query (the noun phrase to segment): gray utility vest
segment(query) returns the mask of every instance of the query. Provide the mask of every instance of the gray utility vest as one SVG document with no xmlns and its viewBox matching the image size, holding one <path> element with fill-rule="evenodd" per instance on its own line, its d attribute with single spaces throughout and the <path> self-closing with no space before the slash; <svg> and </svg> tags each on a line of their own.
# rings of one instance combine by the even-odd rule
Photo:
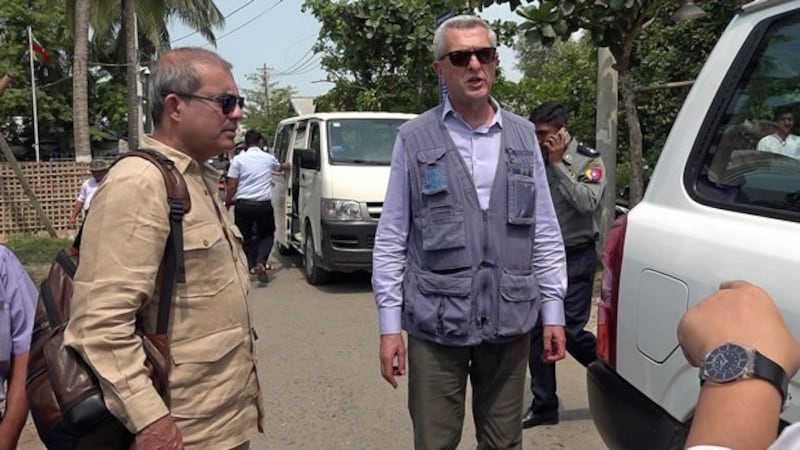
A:
<svg viewBox="0 0 800 450">
<path fill-rule="evenodd" d="M 531 330 L 537 321 L 539 309 L 539 286 L 532 264 L 536 210 L 535 203 L 534 164 L 538 163 L 532 144 L 536 138 L 532 124 L 510 113 L 501 112 L 503 124 L 500 154 L 488 210 L 481 210 L 472 176 L 442 121 L 442 106 L 428 111 L 400 128 L 399 135 L 406 149 L 410 183 L 412 220 L 408 241 L 407 263 L 403 284 L 403 329 L 416 338 L 445 345 L 470 346 L 486 342 L 492 343 L 507 342 Z"/>
</svg>

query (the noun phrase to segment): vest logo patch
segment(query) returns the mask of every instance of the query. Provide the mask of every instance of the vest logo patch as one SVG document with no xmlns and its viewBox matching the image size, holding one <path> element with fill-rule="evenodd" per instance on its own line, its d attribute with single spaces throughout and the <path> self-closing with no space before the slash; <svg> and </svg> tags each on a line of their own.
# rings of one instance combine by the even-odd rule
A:
<svg viewBox="0 0 800 450">
<path fill-rule="evenodd" d="M 440 168 L 436 167 L 432 167 L 425 172 L 425 183 L 423 187 L 423 194 L 433 194 L 447 190 L 447 182 Z"/>
</svg>

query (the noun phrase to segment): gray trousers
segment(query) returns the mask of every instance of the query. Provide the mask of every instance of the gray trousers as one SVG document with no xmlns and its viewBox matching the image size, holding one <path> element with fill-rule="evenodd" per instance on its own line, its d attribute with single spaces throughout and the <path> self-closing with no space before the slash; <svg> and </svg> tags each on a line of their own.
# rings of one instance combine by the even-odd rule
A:
<svg viewBox="0 0 800 450">
<path fill-rule="evenodd" d="M 466 382 L 469 376 L 472 388 L 472 405 L 478 449 L 522 449 L 521 416 L 531 335 L 526 334 L 509 343 L 499 344 L 482 344 L 471 347 L 451 347 L 408 337 L 409 383 L 409 410 L 413 426 L 415 450 L 434 450 L 455 449 L 460 441 L 465 411 Z"/>
</svg>

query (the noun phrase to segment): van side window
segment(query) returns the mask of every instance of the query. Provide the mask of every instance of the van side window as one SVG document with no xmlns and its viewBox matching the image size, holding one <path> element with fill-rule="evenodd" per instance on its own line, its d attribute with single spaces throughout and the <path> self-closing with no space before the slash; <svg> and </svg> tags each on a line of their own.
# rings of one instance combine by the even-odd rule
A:
<svg viewBox="0 0 800 450">
<path fill-rule="evenodd" d="M 307 133 L 308 129 L 307 126 L 307 122 L 299 122 L 296 126 L 296 131 L 293 146 L 294 149 L 302 149 L 307 148 Z"/>
<path fill-rule="evenodd" d="M 758 40 L 751 46 L 745 45 L 739 60 L 746 58 L 748 51 L 752 54 L 740 74 L 732 73 L 725 79 L 728 84 L 736 83 L 736 89 L 729 92 L 723 87 L 718 94 L 718 105 L 724 112 L 716 122 L 707 122 L 713 132 L 707 148 L 695 148 L 695 156 L 699 158 L 699 165 L 689 164 L 695 179 L 693 196 L 702 203 L 760 215 L 798 220 L 796 213 L 800 212 L 800 115 L 800 60 L 797 56 L 797 49 L 800 44 L 800 14 L 794 14 L 757 28 L 750 40 Z"/>
<path fill-rule="evenodd" d="M 285 125 L 280 129 L 276 138 L 275 145 L 275 155 L 279 162 L 285 162 L 291 139 L 292 125 Z"/>
<path fill-rule="evenodd" d="M 310 125 L 310 143 L 308 148 L 315 151 L 318 155 L 321 150 L 321 145 L 320 126 L 319 122 L 312 122 Z"/>
</svg>

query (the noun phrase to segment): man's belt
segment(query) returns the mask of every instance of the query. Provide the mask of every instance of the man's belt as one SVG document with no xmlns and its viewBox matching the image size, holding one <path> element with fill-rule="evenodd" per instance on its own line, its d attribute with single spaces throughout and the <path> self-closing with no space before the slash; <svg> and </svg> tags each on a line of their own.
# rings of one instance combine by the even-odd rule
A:
<svg viewBox="0 0 800 450">
<path fill-rule="evenodd" d="M 235 200 L 236 205 L 237 204 L 252 206 L 271 206 L 271 200 L 258 201 L 254 200 L 240 199 Z"/>
</svg>

